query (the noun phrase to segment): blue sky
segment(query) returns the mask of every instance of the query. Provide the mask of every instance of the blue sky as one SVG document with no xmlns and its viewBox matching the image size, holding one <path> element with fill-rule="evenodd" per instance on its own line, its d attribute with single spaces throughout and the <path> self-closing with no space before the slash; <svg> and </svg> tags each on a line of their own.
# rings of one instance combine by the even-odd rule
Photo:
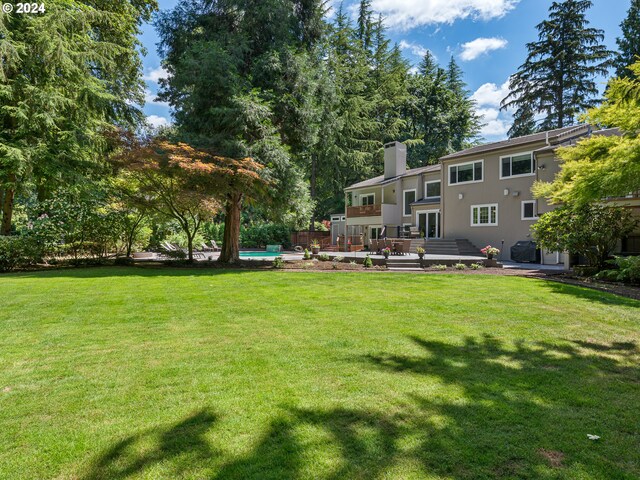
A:
<svg viewBox="0 0 640 480">
<path fill-rule="evenodd" d="M 411 63 L 417 64 L 426 49 L 430 50 L 444 66 L 452 54 L 464 70 L 465 78 L 486 124 L 481 135 L 488 141 L 504 139 L 511 122 L 510 112 L 499 112 L 498 105 L 506 93 L 506 80 L 526 58 L 526 43 L 536 39 L 535 25 L 545 19 L 552 0 L 373 0 L 373 8 L 385 16 L 389 36 L 402 47 L 403 53 Z M 158 38 L 152 25 L 144 25 L 141 40 L 149 52 L 144 59 L 145 79 L 148 88 L 147 103 L 143 108 L 151 124 L 160 125 L 172 121 L 168 106 L 154 101 L 157 85 L 157 78 L 163 74 L 156 46 Z M 615 50 L 615 38 L 620 35 L 619 25 L 626 15 L 630 0 L 594 0 L 594 6 L 587 14 L 592 26 L 605 30 L 605 43 L 610 49 Z M 180 0 L 158 0 L 162 10 L 173 8 Z M 345 8 L 354 8 L 357 0 L 344 0 Z M 339 0 L 333 0 L 334 5 L 339 5 Z M 600 79 L 603 89 L 605 79 Z"/>
</svg>

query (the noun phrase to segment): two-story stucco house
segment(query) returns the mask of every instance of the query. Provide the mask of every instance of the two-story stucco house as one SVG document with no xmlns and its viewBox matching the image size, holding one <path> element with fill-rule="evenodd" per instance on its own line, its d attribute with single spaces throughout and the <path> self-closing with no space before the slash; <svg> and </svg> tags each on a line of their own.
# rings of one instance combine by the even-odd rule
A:
<svg viewBox="0 0 640 480">
<path fill-rule="evenodd" d="M 561 168 L 554 151 L 560 146 L 567 146 L 588 135 L 616 135 L 617 131 L 612 129 L 593 132 L 589 125 L 568 127 L 474 147 L 442 157 L 439 164 L 406 170 L 406 146 L 398 141 L 385 145 L 385 163 L 383 175 L 346 187 L 346 226 L 350 235 L 362 235 L 365 245 L 373 238 L 402 236 L 413 230 L 424 241 L 427 252 L 446 240 L 470 243 L 478 247 L 490 245 L 504 248 L 503 259 L 509 259 L 509 247 L 520 241 L 532 240 L 530 228 L 540 215 L 554 208 L 542 200 L 533 198 L 531 187 L 535 181 L 551 181 Z M 545 252 L 542 258 L 543 263 L 559 263 L 563 261 L 562 255 L 556 252 Z M 625 205 L 640 210 L 640 200 L 635 196 L 625 199 Z"/>
</svg>

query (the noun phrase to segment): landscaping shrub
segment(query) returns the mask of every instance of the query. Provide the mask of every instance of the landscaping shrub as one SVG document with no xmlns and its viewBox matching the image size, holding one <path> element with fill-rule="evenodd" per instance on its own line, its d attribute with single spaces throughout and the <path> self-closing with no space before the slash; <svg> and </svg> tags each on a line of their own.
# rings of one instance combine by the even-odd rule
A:
<svg viewBox="0 0 640 480">
<path fill-rule="evenodd" d="M 601 272 L 596 275 L 596 278 L 613 281 L 635 284 L 640 284 L 640 256 L 630 256 L 628 257 L 617 257 L 609 263 L 615 265 L 616 269 L 608 269 Z"/>
<path fill-rule="evenodd" d="M 309 260 L 311 259 L 311 255 L 308 249 L 305 249 L 304 252 L 303 259 L 305 260 Z"/>
<path fill-rule="evenodd" d="M 329 255 L 325 253 L 323 253 L 319 255 L 318 258 L 320 261 L 329 261 L 330 259 Z"/>
<path fill-rule="evenodd" d="M 373 263 L 371 258 L 370 258 L 368 254 L 365 258 L 364 263 L 364 268 L 369 268 L 373 267 Z"/>
<path fill-rule="evenodd" d="M 241 227 L 240 236 L 241 245 L 245 248 L 264 248 L 268 245 L 281 245 L 285 248 L 291 248 L 290 229 L 287 225 L 268 223 L 251 225 L 247 227 Z"/>
<path fill-rule="evenodd" d="M 633 231 L 638 222 L 632 215 L 629 209 L 595 204 L 590 204 L 577 207 L 565 205 L 543 215 L 532 227 L 535 239 L 541 249 L 552 251 L 566 251 L 579 254 L 587 259 L 589 266 L 601 271 L 606 265 L 607 259 L 619 240 Z"/>
<path fill-rule="evenodd" d="M 480 262 L 476 263 L 472 263 L 470 266 L 470 268 L 473 270 L 477 270 L 485 268 L 483 267 L 485 266 L 481 263 Z"/>
<path fill-rule="evenodd" d="M 433 265 L 431 268 L 435 270 L 442 271 L 447 270 L 447 265 L 441 264 L 435 264 L 437 265 Z"/>
<path fill-rule="evenodd" d="M 106 193 L 96 184 L 93 188 L 85 186 L 58 191 L 51 199 L 38 204 L 26 229 L 27 235 L 37 240 L 43 249 L 43 254 L 49 256 L 63 255 L 78 260 L 84 257 L 90 257 L 94 259 L 103 259 L 122 248 L 122 240 L 125 235 L 125 227 L 121 213 L 109 205 Z"/>
<path fill-rule="evenodd" d="M 462 263 L 458 263 L 454 265 L 454 268 L 458 270 L 464 270 L 466 269 L 466 265 Z"/>
<path fill-rule="evenodd" d="M 268 245 L 281 245 L 285 248 L 291 248 L 290 228 L 287 225 L 271 223 L 260 223 L 247 226 L 241 226 L 240 233 L 240 243 L 243 248 L 264 248 Z M 225 224 L 222 222 L 217 223 L 211 222 L 205 222 L 202 226 L 202 233 L 204 240 L 208 242 L 214 240 L 220 245 L 223 241 L 223 237 Z"/>
<path fill-rule="evenodd" d="M 24 268 L 42 261 L 43 250 L 35 238 L 24 236 L 0 236 L 0 272 L 5 272 L 20 268 Z"/>
<path fill-rule="evenodd" d="M 283 267 L 284 269 L 285 263 L 282 257 L 280 256 L 279 256 L 275 258 L 273 262 L 273 267 L 277 269 L 282 269 Z"/>
</svg>

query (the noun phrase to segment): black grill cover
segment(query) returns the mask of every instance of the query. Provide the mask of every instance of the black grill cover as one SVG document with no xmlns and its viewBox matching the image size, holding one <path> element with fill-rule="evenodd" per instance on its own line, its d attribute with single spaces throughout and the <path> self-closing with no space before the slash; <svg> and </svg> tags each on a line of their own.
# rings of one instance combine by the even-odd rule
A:
<svg viewBox="0 0 640 480">
<path fill-rule="evenodd" d="M 517 262 L 521 262 L 540 263 L 540 252 L 537 247 L 535 242 L 531 241 L 519 241 L 511 247 L 511 260 Z"/>
</svg>

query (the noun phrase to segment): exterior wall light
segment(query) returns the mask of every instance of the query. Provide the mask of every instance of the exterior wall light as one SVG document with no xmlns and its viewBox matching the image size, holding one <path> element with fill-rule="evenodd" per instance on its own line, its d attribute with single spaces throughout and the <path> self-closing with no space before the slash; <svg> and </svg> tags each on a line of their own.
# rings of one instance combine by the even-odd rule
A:
<svg viewBox="0 0 640 480">
<path fill-rule="evenodd" d="M 463 193 L 459 193 L 458 197 L 460 201 L 461 200 L 464 198 L 464 194 Z"/>
<path fill-rule="evenodd" d="M 507 188 L 505 189 L 504 190 L 504 196 L 508 196 L 510 192 L 511 191 Z"/>
</svg>

